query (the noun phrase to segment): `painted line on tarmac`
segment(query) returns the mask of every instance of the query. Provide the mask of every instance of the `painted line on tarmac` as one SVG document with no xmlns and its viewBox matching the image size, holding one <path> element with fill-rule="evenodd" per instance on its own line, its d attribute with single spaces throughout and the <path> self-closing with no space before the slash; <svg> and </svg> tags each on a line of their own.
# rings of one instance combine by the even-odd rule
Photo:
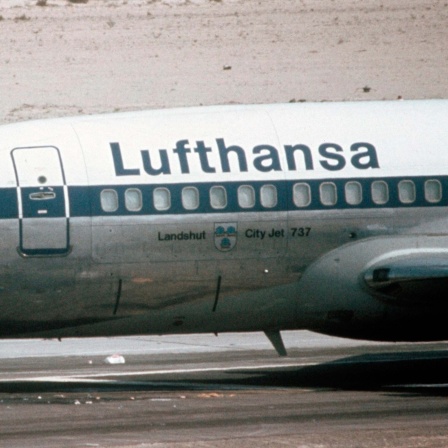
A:
<svg viewBox="0 0 448 448">
<path fill-rule="evenodd" d="M 63 375 L 31 377 L 10 378 L 0 381 L 1 383 L 8 382 L 27 382 L 31 381 L 42 382 L 67 382 L 72 381 L 87 382 L 91 381 L 95 378 L 104 378 L 100 381 L 112 382 L 113 380 L 106 378 L 115 378 L 137 376 L 180 374 L 216 372 L 233 371 L 237 372 L 242 370 L 245 371 L 269 369 L 277 369 L 314 366 L 320 363 L 292 363 L 290 364 L 270 364 L 255 366 L 245 366 L 193 368 L 179 369 L 148 370 L 120 372 L 107 372 L 87 374 Z"/>
</svg>

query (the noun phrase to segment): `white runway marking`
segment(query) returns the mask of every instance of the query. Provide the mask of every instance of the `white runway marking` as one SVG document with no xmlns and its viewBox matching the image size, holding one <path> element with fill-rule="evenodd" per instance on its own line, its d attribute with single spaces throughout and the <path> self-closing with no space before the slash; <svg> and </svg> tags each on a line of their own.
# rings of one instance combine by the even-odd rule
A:
<svg viewBox="0 0 448 448">
<path fill-rule="evenodd" d="M 140 376 L 177 374 L 200 373 L 214 372 L 231 371 L 273 369 L 295 367 L 307 367 L 316 365 L 319 363 L 292 363 L 288 364 L 270 364 L 255 366 L 243 366 L 221 367 L 196 368 L 178 369 L 149 370 L 120 372 L 106 372 L 91 374 L 67 375 L 44 376 L 32 377 L 9 378 L 6 380 L 2 380 L 2 382 L 26 382 L 30 381 L 47 382 L 67 382 L 71 381 L 86 382 L 94 381 L 93 378 L 108 378 L 133 377 Z M 105 379 L 99 381 L 112 382 L 115 380 Z"/>
</svg>

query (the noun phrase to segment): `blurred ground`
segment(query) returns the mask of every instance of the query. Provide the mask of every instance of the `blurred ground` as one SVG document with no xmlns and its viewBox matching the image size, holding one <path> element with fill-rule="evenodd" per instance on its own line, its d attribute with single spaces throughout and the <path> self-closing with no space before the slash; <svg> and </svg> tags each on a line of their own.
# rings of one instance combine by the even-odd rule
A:
<svg viewBox="0 0 448 448">
<path fill-rule="evenodd" d="M 134 0 L 130 1 L 92 0 L 85 4 L 72 4 L 66 0 L 47 0 L 47 6 L 37 6 L 35 0 L 8 0 L 0 3 L 0 123 L 35 118 L 122 110 L 233 103 L 270 103 L 306 100 L 313 101 L 431 98 L 448 98 L 448 2 L 432 0 L 365 0 L 319 0 L 275 0 L 267 2 L 254 0 Z"/>
<path fill-rule="evenodd" d="M 308 332 L 285 332 L 290 357 L 280 359 L 261 334 L 245 335 L 162 337 L 145 337 L 51 341 L 34 341 L 29 348 L 26 341 L 7 341 L 8 350 L 2 347 L 0 379 L 0 446 L 11 448 L 106 447 L 139 448 L 218 448 L 231 446 L 245 448 L 265 447 L 324 448 L 436 448 L 448 446 L 448 431 L 446 426 L 448 357 L 445 344 L 386 344 L 349 341 L 321 336 Z M 125 357 L 125 364 L 106 364 L 105 357 L 117 350 Z"/>
</svg>

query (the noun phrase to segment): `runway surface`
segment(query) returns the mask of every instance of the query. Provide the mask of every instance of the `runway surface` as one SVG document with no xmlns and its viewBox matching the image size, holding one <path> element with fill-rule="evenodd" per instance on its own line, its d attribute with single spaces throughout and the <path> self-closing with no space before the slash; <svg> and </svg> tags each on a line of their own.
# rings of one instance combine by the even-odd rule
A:
<svg viewBox="0 0 448 448">
<path fill-rule="evenodd" d="M 246 447 L 430 447 L 448 446 L 448 355 L 445 344 L 378 344 L 329 338 L 306 332 L 289 332 L 284 336 L 290 357 L 279 358 L 262 335 L 224 335 L 220 336 L 148 337 L 54 341 L 2 341 L 0 345 L 1 372 L 0 377 L 0 447 L 225 447 L 229 446 Z M 111 353 L 123 356 L 126 364 L 108 364 L 104 361 Z"/>
</svg>

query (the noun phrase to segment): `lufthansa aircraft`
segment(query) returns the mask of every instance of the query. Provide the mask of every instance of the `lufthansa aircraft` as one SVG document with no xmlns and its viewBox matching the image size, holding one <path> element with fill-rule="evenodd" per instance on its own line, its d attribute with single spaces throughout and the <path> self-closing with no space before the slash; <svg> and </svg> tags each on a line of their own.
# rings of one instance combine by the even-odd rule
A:
<svg viewBox="0 0 448 448">
<path fill-rule="evenodd" d="M 60 337 L 221 332 L 264 331 L 280 354 L 284 354 L 280 330 L 307 329 L 332 335 L 380 340 L 439 340 L 448 338 L 448 100 L 413 101 L 232 106 L 153 111 L 35 121 L 0 126 L 0 337 Z"/>
</svg>

